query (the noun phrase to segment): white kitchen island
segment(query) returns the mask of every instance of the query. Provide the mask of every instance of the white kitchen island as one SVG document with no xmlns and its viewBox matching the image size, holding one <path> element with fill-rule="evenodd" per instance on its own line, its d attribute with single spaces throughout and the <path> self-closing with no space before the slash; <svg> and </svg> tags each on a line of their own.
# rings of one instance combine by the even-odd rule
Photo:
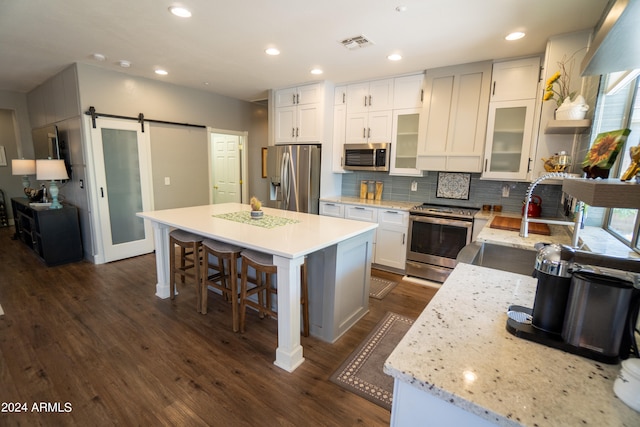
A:
<svg viewBox="0 0 640 427">
<path fill-rule="evenodd" d="M 278 342 L 274 364 L 291 373 L 304 361 L 300 337 L 300 267 L 307 256 L 310 308 L 311 334 L 329 342 L 334 341 L 367 313 L 372 249 L 373 232 L 378 224 L 267 208 L 263 208 L 265 218 L 242 222 L 242 218 L 251 210 L 250 206 L 237 203 L 227 203 L 138 213 L 137 215 L 152 222 L 154 231 L 157 271 L 156 295 L 161 298 L 169 298 L 169 233 L 174 227 L 206 237 L 271 254 L 277 267 Z"/>
</svg>

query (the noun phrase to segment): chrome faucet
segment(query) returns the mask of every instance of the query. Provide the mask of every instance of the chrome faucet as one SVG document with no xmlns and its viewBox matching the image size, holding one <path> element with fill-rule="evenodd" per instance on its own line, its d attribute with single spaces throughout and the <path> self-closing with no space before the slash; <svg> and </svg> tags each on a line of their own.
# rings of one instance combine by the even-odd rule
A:
<svg viewBox="0 0 640 427">
<path fill-rule="evenodd" d="M 529 185 L 526 195 L 525 202 L 524 211 L 519 235 L 522 237 L 528 237 L 528 228 L 529 222 L 542 223 L 558 225 L 574 225 L 574 229 L 572 239 L 572 247 L 577 248 L 579 241 L 579 231 L 582 220 L 583 210 L 583 202 L 578 200 L 578 208 L 575 217 L 575 221 L 565 221 L 548 219 L 528 218 L 528 212 L 529 206 L 534 188 L 541 182 L 548 179 L 566 178 L 568 179 L 572 178 L 568 173 L 558 172 L 552 172 L 541 176 Z"/>
</svg>

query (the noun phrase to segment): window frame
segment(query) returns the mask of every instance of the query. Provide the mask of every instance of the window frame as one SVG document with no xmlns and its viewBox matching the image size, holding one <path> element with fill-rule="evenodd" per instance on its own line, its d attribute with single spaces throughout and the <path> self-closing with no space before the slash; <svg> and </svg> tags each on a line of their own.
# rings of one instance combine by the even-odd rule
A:
<svg viewBox="0 0 640 427">
<path fill-rule="evenodd" d="M 619 208 L 606 208 L 603 220 L 602 228 L 614 237 L 635 251 L 640 253 L 640 210 L 636 209 L 636 216 L 631 239 L 628 240 L 614 229 L 611 224 L 613 220 L 614 210 Z M 623 110 L 623 115 L 620 128 L 630 128 L 633 115 L 634 106 L 638 101 L 637 99 L 640 95 L 640 91 L 638 88 L 640 84 L 640 76 L 636 76 L 629 84 L 630 90 L 629 90 L 626 104 Z M 620 153 L 612 171 L 612 177 L 619 178 L 622 173 L 622 166 L 625 155 L 628 155 L 625 148 Z M 610 75 L 601 76 L 601 88 L 605 87 Z M 594 132 L 592 136 L 592 143 L 594 138 L 598 135 Z M 599 96 L 607 95 L 601 92 Z"/>
</svg>

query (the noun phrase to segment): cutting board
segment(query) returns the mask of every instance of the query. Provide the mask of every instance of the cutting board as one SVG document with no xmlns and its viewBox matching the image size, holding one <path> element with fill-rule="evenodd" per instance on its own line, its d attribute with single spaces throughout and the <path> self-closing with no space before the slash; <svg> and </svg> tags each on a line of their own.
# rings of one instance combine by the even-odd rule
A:
<svg viewBox="0 0 640 427">
<path fill-rule="evenodd" d="M 495 216 L 490 225 L 490 228 L 500 229 L 504 230 L 508 230 L 519 231 L 520 229 L 522 218 L 511 217 Z M 550 235 L 551 233 L 548 225 L 543 223 L 535 223 L 529 222 L 529 226 L 528 229 L 529 233 L 545 235 Z"/>
</svg>

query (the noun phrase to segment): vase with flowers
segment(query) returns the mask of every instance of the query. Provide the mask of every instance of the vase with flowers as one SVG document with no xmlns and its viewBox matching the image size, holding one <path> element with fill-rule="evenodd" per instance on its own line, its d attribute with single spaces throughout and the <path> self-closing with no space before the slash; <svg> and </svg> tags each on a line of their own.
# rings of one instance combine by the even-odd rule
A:
<svg viewBox="0 0 640 427">
<path fill-rule="evenodd" d="M 566 55 L 558 63 L 559 69 L 546 81 L 545 92 L 543 96 L 543 101 L 555 100 L 557 106 L 555 113 L 556 120 L 583 120 L 589 108 L 584 99 L 581 95 L 576 95 L 576 91 L 571 91 L 571 75 L 575 61 L 574 54 L 567 58 Z"/>
<path fill-rule="evenodd" d="M 262 205 L 259 199 L 258 199 L 254 196 L 255 197 L 251 197 L 250 201 L 251 209 L 251 218 L 255 219 L 263 217 L 263 212 L 261 209 Z"/>
</svg>

